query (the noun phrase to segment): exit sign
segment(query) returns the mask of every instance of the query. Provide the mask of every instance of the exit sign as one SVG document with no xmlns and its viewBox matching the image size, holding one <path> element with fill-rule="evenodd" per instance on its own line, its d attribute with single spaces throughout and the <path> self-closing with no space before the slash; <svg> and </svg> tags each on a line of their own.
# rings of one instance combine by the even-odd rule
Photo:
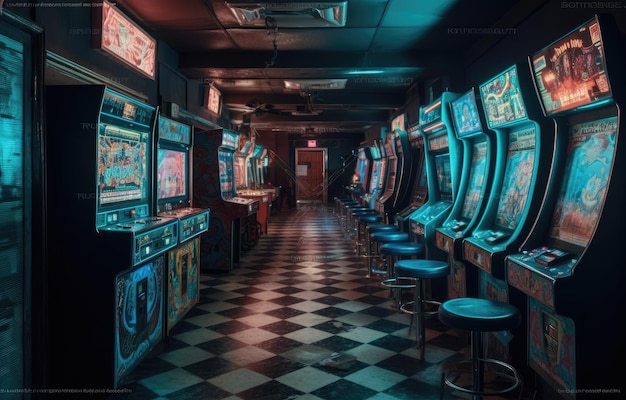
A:
<svg viewBox="0 0 626 400">
<path fill-rule="evenodd" d="M 317 147 L 317 140 L 308 140 L 307 147 Z"/>
</svg>

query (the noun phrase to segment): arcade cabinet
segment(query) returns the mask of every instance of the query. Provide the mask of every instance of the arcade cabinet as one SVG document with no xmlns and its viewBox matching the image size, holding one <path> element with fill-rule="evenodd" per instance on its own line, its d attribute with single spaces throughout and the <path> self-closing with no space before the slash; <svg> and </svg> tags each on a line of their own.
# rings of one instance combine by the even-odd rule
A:
<svg viewBox="0 0 626 400">
<path fill-rule="evenodd" d="M 374 209 L 377 200 L 380 196 L 385 185 L 386 171 L 387 164 L 382 142 L 380 139 L 375 139 L 373 144 L 370 148 L 370 153 L 372 157 L 372 169 L 369 187 L 369 192 L 364 195 L 361 201 L 364 206 Z"/>
<path fill-rule="evenodd" d="M 242 148 L 241 154 L 235 153 L 236 166 L 235 170 L 238 196 L 259 201 L 259 207 L 256 214 L 256 219 L 261 233 L 267 233 L 268 221 L 270 213 L 271 199 L 271 194 L 261 189 L 260 176 L 258 173 L 258 160 L 261 156 L 263 151 L 263 147 L 247 140 Z"/>
<path fill-rule="evenodd" d="M 495 164 L 489 198 L 478 223 L 472 233 L 463 242 L 463 255 L 468 264 L 478 268 L 478 297 L 512 303 L 524 313 L 524 298 L 518 290 L 510 290 L 504 279 L 504 259 L 517 248 L 531 227 L 544 195 L 554 142 L 554 128 L 542 115 L 539 105 L 532 96 L 532 78 L 526 65 L 513 65 L 481 85 L 479 90 L 488 128 L 495 132 L 496 149 Z M 509 361 L 525 376 L 527 367 L 519 363 L 525 351 L 525 326 L 523 322 L 515 332 L 502 331 L 488 334 L 485 344 L 488 353 L 494 358 Z"/>
<path fill-rule="evenodd" d="M 117 388 L 143 358 L 163 337 L 165 253 L 178 244 L 178 219 L 153 215 L 153 137 L 156 114 L 154 107 L 101 85 L 76 86 L 51 86 L 46 88 L 47 115 L 46 119 L 47 229 L 50 268 L 49 275 L 49 334 L 54 341 L 50 348 L 50 388 Z"/>
<path fill-rule="evenodd" d="M 413 179 L 414 181 L 411 186 L 411 194 L 408 205 L 403 209 L 397 212 L 394 216 L 394 223 L 401 232 L 409 232 L 409 226 L 410 216 L 418 209 L 425 204 L 428 198 L 428 183 L 426 173 L 426 168 L 424 168 L 424 138 L 418 123 L 408 127 L 408 134 L 410 146 L 411 157 L 414 167 Z"/>
<path fill-rule="evenodd" d="M 368 192 L 369 187 L 372 163 L 371 160 L 370 146 L 365 143 L 363 143 L 355 150 L 356 158 L 355 169 L 351 184 L 351 185 L 345 188 L 351 193 L 353 199 L 357 200 L 366 193 Z"/>
<path fill-rule="evenodd" d="M 385 143 L 388 162 L 388 169 L 387 184 L 385 188 L 385 192 L 381 195 L 376 203 L 375 208 L 383 218 L 383 223 L 391 223 L 393 217 L 400 209 L 406 205 L 410 191 L 413 178 L 414 170 L 410 156 L 408 134 L 406 130 L 405 118 L 406 114 L 402 113 L 393 119 L 391 123 L 392 130 L 387 134 Z"/>
<path fill-rule="evenodd" d="M 201 271 L 231 271 L 235 264 L 239 262 L 241 253 L 241 244 L 242 220 L 249 217 L 253 218 L 259 207 L 259 201 L 238 197 L 235 182 L 235 166 L 234 155 L 239 146 L 239 134 L 225 129 L 220 128 L 212 130 L 194 132 L 194 144 L 192 148 L 193 160 L 193 181 L 192 200 L 196 207 L 211 209 L 209 230 L 201 235 L 200 244 Z"/>
<path fill-rule="evenodd" d="M 463 149 L 462 164 L 462 170 L 458 192 L 451 210 L 448 216 L 435 232 L 435 240 L 437 247 L 447 253 L 451 271 L 448 277 L 448 298 L 467 297 L 476 297 L 478 285 L 476 268 L 467 268 L 463 260 L 462 247 L 463 239 L 470 235 L 481 215 L 486 204 L 491 184 L 495 153 L 495 139 L 492 134 L 484 129 L 486 125 L 483 118 L 482 110 L 476 100 L 477 93 L 472 89 L 450 103 L 450 107 L 455 135 L 461 141 Z"/>
<path fill-rule="evenodd" d="M 556 123 L 557 132 L 555 156 L 552 164 L 548 191 L 532 230 L 519 248 L 519 252 L 507 257 L 506 282 L 528 295 L 528 364 L 541 377 L 539 393 L 547 397 L 546 393 L 558 393 L 565 398 L 617 398 L 624 393 L 624 380 L 620 365 L 624 358 L 623 327 L 624 298 L 623 259 L 620 249 L 624 246 L 624 224 L 626 149 L 619 141 L 622 126 L 619 104 L 624 104 L 624 64 L 619 32 L 612 19 L 599 14 L 528 58 L 534 73 L 536 88 L 544 113 Z"/>
<path fill-rule="evenodd" d="M 440 226 L 449 213 L 458 191 L 461 172 L 462 152 L 461 142 L 454 135 L 449 107 L 449 103 L 461 96 L 451 92 L 445 92 L 431 104 L 420 106 L 419 124 L 425 139 L 425 163 L 428 186 L 428 201 L 410 216 L 410 234 L 425 245 L 425 254 L 427 259 L 440 259 L 445 260 L 447 255 L 435 247 L 435 228 Z"/>
<path fill-rule="evenodd" d="M 158 216 L 171 217 L 178 219 L 179 245 L 167 252 L 167 287 L 165 335 L 168 336 L 170 331 L 199 300 L 200 243 L 199 235 L 208 230 L 210 209 L 192 207 L 190 191 L 190 176 L 193 172 L 190 165 L 191 145 L 191 126 L 159 115 L 157 129 L 158 128 L 156 158 L 156 212 Z"/>
</svg>

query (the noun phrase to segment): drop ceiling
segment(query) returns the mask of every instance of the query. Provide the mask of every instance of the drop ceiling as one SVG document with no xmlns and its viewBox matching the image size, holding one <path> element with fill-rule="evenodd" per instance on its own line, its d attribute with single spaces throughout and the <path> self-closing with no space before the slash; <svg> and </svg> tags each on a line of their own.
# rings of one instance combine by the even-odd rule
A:
<svg viewBox="0 0 626 400">
<path fill-rule="evenodd" d="M 224 0 L 120 0 L 115 3 L 121 10 L 131 15 L 154 37 L 166 43 L 179 54 L 179 70 L 189 78 L 213 84 L 222 92 L 225 109 L 236 124 L 249 119 L 252 128 L 259 132 L 295 133 L 309 131 L 361 133 L 369 127 L 387 121 L 407 100 L 407 92 L 418 83 L 456 71 L 467 62 L 467 51 L 484 39 L 481 35 L 463 34 L 454 29 L 472 27 L 488 28 L 496 26 L 521 8 L 521 0 L 502 0 L 495 2 L 456 0 L 347 0 L 344 26 L 294 28 L 277 18 L 262 26 L 242 26 Z M 252 1 L 238 0 L 237 3 L 260 4 Z M 310 5 L 325 1 L 299 1 Z M 293 84 L 288 88 L 284 81 L 289 81 Z"/>
</svg>

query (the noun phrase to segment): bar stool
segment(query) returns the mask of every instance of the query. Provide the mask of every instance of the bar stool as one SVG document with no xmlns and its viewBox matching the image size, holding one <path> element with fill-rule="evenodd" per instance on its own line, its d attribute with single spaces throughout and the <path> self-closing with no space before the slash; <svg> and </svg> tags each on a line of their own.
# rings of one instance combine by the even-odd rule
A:
<svg viewBox="0 0 626 400">
<path fill-rule="evenodd" d="M 357 254 L 359 256 L 363 255 L 361 250 L 365 243 L 367 239 L 364 234 L 368 225 L 373 224 L 378 224 L 382 221 L 383 217 L 377 213 L 375 214 L 368 214 L 362 215 L 358 217 L 356 238 Z"/>
<path fill-rule="evenodd" d="M 386 273 L 388 279 L 393 279 L 395 276 L 395 266 L 402 257 L 416 257 L 423 256 L 425 248 L 423 244 L 406 240 L 402 241 L 389 241 L 378 248 L 381 255 L 386 257 L 387 270 Z M 402 294 L 402 289 L 407 289 L 415 287 L 414 283 L 408 286 L 403 286 L 399 285 L 393 286 L 389 286 L 389 296 L 393 297 L 394 289 L 397 289 L 396 294 L 396 300 L 398 307 L 400 307 Z"/>
<path fill-rule="evenodd" d="M 410 336 L 414 318 L 416 315 L 416 347 L 421 349 L 422 359 L 424 354 L 425 344 L 425 320 L 427 315 L 433 315 L 438 313 L 438 310 L 434 311 L 424 311 L 424 305 L 429 304 L 439 307 L 442 304 L 438 301 L 425 299 L 426 291 L 425 285 L 427 280 L 447 277 L 450 272 L 450 267 L 448 263 L 443 261 L 422 259 L 405 259 L 398 261 L 395 265 L 395 278 L 391 278 L 383 281 L 383 285 L 388 287 L 415 288 L 413 301 L 400 304 L 400 311 L 411 315 L 411 321 L 409 327 L 409 334 Z"/>
<path fill-rule="evenodd" d="M 374 245 L 373 234 L 380 232 L 398 232 L 398 228 L 394 225 L 388 224 L 368 224 L 365 229 L 365 255 L 361 255 L 367 258 L 367 278 L 371 277 L 372 269 L 372 259 L 375 258 L 377 259 L 381 256 L 378 254 L 378 244 Z"/>
<path fill-rule="evenodd" d="M 354 237 L 356 243 L 358 241 L 358 237 L 359 217 L 366 216 L 379 215 L 375 210 L 365 207 L 363 208 L 352 208 L 350 212 L 350 217 L 349 222 L 347 228 L 347 232 L 350 237 Z"/>
<path fill-rule="evenodd" d="M 386 231 L 376 232 L 371 235 L 371 239 L 374 244 L 374 254 L 373 258 L 377 258 L 378 262 L 383 264 L 384 269 L 376 269 L 374 265 L 370 264 L 369 274 L 387 275 L 389 270 L 388 261 L 385 255 L 380 253 L 380 249 L 384 244 L 392 242 L 407 242 L 409 239 L 409 234 L 405 232 L 400 232 L 396 230 L 388 230 Z"/>
<path fill-rule="evenodd" d="M 497 396 L 511 392 L 522 385 L 520 376 L 513 366 L 500 360 L 483 357 L 483 332 L 501 331 L 512 330 L 519 326 L 522 318 L 519 309 L 509 303 L 477 298 L 455 298 L 442 303 L 439 309 L 438 316 L 440 321 L 449 327 L 464 330 L 471 332 L 471 359 L 462 361 L 456 364 L 458 368 L 463 364 L 471 364 L 471 385 L 462 385 L 457 383 L 464 373 L 459 368 L 447 374 L 442 372 L 441 391 L 441 399 L 443 399 L 445 386 L 464 393 L 472 395 L 473 400 L 477 400 L 484 396 Z M 503 372 L 494 372 L 497 376 L 511 382 L 507 387 L 490 390 L 485 390 L 485 367 L 498 366 Z"/>
<path fill-rule="evenodd" d="M 360 205 L 358 201 L 354 200 L 347 200 L 349 201 L 345 201 L 339 202 L 338 207 L 339 207 L 338 212 L 338 218 L 341 226 L 345 228 L 347 209 L 351 206 L 358 206 Z"/>
</svg>

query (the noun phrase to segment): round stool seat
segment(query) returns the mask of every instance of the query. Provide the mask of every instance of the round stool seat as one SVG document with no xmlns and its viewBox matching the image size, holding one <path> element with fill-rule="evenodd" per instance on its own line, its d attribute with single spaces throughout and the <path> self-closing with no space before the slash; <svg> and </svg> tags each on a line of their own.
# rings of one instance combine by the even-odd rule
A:
<svg viewBox="0 0 626 400">
<path fill-rule="evenodd" d="M 354 209 L 349 209 L 348 211 L 351 215 L 355 215 L 359 213 L 377 213 L 376 211 L 368 208 L 352 208 Z"/>
<path fill-rule="evenodd" d="M 378 214 L 366 214 L 358 217 L 359 221 L 365 223 L 376 223 L 381 221 L 382 220 L 382 216 Z"/>
<path fill-rule="evenodd" d="M 398 231 L 398 230 L 397 226 L 390 224 L 371 224 L 366 228 L 368 229 L 370 234 L 376 233 L 379 232 Z"/>
<path fill-rule="evenodd" d="M 398 261 L 395 266 L 396 275 L 399 277 L 408 277 L 420 279 L 430 279 L 443 277 L 449 275 L 450 267 L 448 263 L 442 261 L 422 259 L 404 259 Z"/>
<path fill-rule="evenodd" d="M 408 241 L 409 237 L 409 234 L 405 232 L 389 231 L 382 231 L 384 232 L 379 232 L 372 234 L 372 240 L 385 243 L 399 241 Z"/>
<path fill-rule="evenodd" d="M 521 319 L 520 311 L 514 306 L 508 303 L 478 298 L 456 298 L 447 301 L 442 304 L 439 309 L 439 320 L 444 324 L 450 327 L 463 330 L 484 332 L 487 331 L 499 331 L 512 330 L 519 326 Z"/>
<path fill-rule="evenodd" d="M 406 241 L 394 242 L 389 242 L 382 245 L 378 251 L 382 254 L 396 256 L 412 256 L 421 254 L 424 250 L 424 246 L 419 243 Z"/>
<path fill-rule="evenodd" d="M 351 213 L 361 212 L 365 211 L 370 212 L 374 212 L 378 214 L 379 213 L 375 210 L 370 209 L 372 208 L 360 206 L 362 207 L 354 207 L 349 209 Z"/>
</svg>

